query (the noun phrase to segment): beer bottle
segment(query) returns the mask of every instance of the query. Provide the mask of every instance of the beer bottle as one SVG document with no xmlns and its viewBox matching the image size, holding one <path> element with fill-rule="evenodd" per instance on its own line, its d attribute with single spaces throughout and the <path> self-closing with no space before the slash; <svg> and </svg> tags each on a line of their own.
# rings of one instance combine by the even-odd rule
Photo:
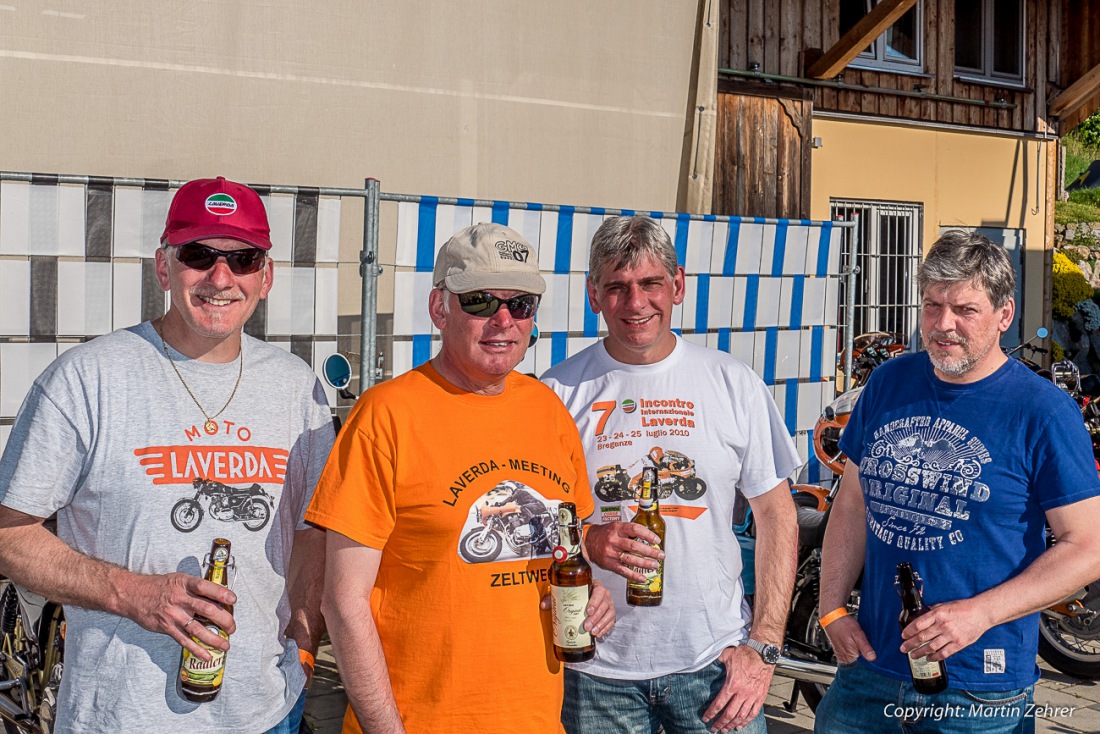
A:
<svg viewBox="0 0 1100 734">
<path fill-rule="evenodd" d="M 585 611 L 590 599 L 592 574 L 591 567 L 581 553 L 580 529 L 575 503 L 561 502 L 558 511 L 559 544 L 554 550 L 550 572 L 550 587 L 553 634 L 553 651 L 556 658 L 563 662 L 583 662 L 591 659 L 595 653 L 595 643 L 590 633 L 584 630 Z"/>
<path fill-rule="evenodd" d="M 205 702 L 214 700 L 218 696 L 223 680 L 226 652 L 211 648 L 192 636 L 192 640 L 206 648 L 213 655 L 212 660 L 206 661 L 194 655 L 184 647 L 182 651 L 178 681 L 178 691 L 183 698 L 193 702 Z M 213 541 L 212 548 L 204 563 L 206 567 L 205 580 L 228 587 L 230 574 L 234 562 L 230 554 L 231 542 L 225 539 L 219 538 Z M 230 635 L 202 615 L 196 615 L 195 620 L 211 631 L 228 640 Z M 233 611 L 232 605 L 222 605 L 231 615 Z"/>
<path fill-rule="evenodd" d="M 896 588 L 902 599 L 902 610 L 899 616 L 899 625 L 902 630 L 919 617 L 931 611 L 923 602 L 922 591 L 917 584 L 923 585 L 921 579 L 908 562 L 902 562 L 897 565 Z M 926 657 L 914 658 L 914 651 L 907 656 L 914 686 L 917 692 L 923 694 L 936 694 L 948 688 L 948 679 L 946 667 L 943 661 L 929 661 Z"/>
<path fill-rule="evenodd" d="M 650 467 L 643 469 L 638 511 L 632 521 L 645 527 L 659 536 L 660 542 L 654 546 L 663 550 L 665 543 L 665 523 L 660 513 L 657 495 L 657 469 Z M 634 606 L 657 606 L 661 604 L 663 589 L 663 560 L 656 569 L 642 568 L 634 568 L 645 576 L 645 581 L 630 580 L 627 584 L 627 604 Z"/>
</svg>

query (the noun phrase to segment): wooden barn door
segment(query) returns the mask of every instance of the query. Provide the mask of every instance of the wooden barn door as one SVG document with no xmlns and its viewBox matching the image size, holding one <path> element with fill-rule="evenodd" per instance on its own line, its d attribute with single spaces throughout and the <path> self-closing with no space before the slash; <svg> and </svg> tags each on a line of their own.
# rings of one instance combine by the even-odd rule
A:
<svg viewBox="0 0 1100 734">
<path fill-rule="evenodd" d="M 715 157 L 714 214 L 725 215 L 808 219 L 810 208 L 810 166 L 812 98 L 763 97 L 730 91 L 720 91 L 718 97 L 718 114 Z"/>
</svg>

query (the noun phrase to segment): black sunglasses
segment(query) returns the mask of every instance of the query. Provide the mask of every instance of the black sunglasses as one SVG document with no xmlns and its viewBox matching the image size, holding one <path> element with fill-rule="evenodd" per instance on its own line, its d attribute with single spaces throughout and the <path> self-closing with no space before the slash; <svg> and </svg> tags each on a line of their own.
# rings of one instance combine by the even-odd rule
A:
<svg viewBox="0 0 1100 734">
<path fill-rule="evenodd" d="M 489 318 L 496 314 L 501 306 L 506 306 L 512 318 L 518 320 L 531 319 L 535 314 L 539 305 L 540 297 L 534 294 L 524 294 L 507 299 L 503 299 L 487 292 L 480 291 L 457 294 L 460 306 L 465 313 L 479 317 Z"/>
<path fill-rule="evenodd" d="M 195 270 L 204 271 L 208 270 L 214 266 L 219 258 L 224 257 L 229 268 L 236 275 L 252 274 L 260 270 L 265 264 L 266 252 L 258 248 L 230 251 L 222 251 L 195 243 L 191 243 L 178 246 L 174 248 L 177 259 L 187 267 Z"/>
</svg>

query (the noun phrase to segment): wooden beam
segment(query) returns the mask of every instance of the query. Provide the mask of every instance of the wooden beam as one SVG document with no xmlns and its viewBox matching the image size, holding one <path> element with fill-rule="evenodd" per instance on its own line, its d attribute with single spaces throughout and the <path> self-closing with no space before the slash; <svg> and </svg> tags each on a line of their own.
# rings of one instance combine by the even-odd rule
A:
<svg viewBox="0 0 1100 734">
<path fill-rule="evenodd" d="M 883 0 L 841 37 L 806 73 L 810 78 L 825 79 L 833 78 L 839 73 L 865 48 L 899 19 L 916 4 L 916 0 Z"/>
<path fill-rule="evenodd" d="M 1060 118 L 1063 114 L 1071 111 L 1093 94 L 1100 90 L 1100 63 L 1091 69 L 1052 100 L 1049 107 L 1049 114 Z"/>
</svg>

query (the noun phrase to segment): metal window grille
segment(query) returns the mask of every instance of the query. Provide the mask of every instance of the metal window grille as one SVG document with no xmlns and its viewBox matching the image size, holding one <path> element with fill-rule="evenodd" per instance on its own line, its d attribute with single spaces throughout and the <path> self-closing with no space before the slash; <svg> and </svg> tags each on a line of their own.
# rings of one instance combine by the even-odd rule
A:
<svg viewBox="0 0 1100 734">
<path fill-rule="evenodd" d="M 852 324 L 853 336 L 869 332 L 882 331 L 900 333 L 911 346 L 918 344 L 919 316 L 919 298 L 917 284 L 917 270 L 921 260 L 922 205 L 916 204 L 833 199 L 831 203 L 831 217 L 834 221 L 855 222 L 858 226 L 843 231 L 841 256 L 844 269 L 858 266 L 859 271 L 855 278 L 853 312 L 850 320 L 846 311 L 848 300 L 848 281 L 841 281 L 840 311 L 839 324 Z"/>
</svg>

